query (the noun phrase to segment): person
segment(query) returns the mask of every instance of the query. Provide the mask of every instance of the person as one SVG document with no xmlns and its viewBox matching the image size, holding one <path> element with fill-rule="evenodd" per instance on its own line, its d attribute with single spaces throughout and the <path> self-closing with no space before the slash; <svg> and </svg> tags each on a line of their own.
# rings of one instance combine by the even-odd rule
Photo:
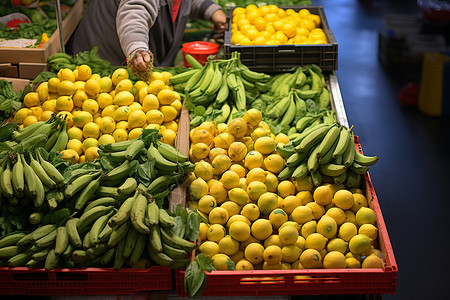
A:
<svg viewBox="0 0 450 300">
<path fill-rule="evenodd" d="M 73 54 L 89 50 L 95 46 L 99 46 L 98 55 L 102 58 L 108 60 L 114 65 L 124 65 L 127 59 L 129 66 L 139 72 L 146 72 L 151 65 L 164 67 L 173 65 L 176 56 L 181 46 L 181 42 L 188 19 L 201 19 L 213 22 L 216 33 L 223 33 L 225 29 L 226 17 L 221 7 L 210 0 L 91 0 L 87 6 L 83 18 L 69 41 L 67 47 L 68 52 Z"/>
</svg>

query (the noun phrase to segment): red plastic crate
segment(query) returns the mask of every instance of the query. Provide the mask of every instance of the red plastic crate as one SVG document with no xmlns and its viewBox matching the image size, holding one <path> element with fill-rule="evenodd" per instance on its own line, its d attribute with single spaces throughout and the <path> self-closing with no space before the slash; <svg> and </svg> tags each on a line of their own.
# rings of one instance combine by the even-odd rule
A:
<svg viewBox="0 0 450 300">
<path fill-rule="evenodd" d="M 397 267 L 392 246 L 388 234 L 379 203 L 368 172 L 365 176 L 365 192 L 370 206 L 375 212 L 377 219 L 377 226 L 379 230 L 378 247 L 384 253 L 386 266 L 382 269 L 313 269 L 291 270 L 266 270 L 244 271 L 214 271 L 207 273 L 207 282 L 205 290 L 202 296 L 266 296 L 289 295 L 320 295 L 343 294 L 394 294 L 396 290 L 397 278 Z M 181 297 L 187 297 L 184 285 L 184 270 L 175 270 L 176 292 Z M 358 137 L 355 137 L 355 147 L 362 153 L 361 146 L 358 141 Z"/>
<path fill-rule="evenodd" d="M 56 269 L 49 271 L 42 269 L 34 269 L 23 267 L 10 268 L 6 267 L 0 268 L 0 295 L 41 295 L 50 296 L 73 295 L 129 295 L 136 294 L 140 292 L 160 290 L 172 290 L 172 273 L 170 267 L 154 266 L 146 269 L 124 268 L 117 271 L 110 268 L 60 269 Z"/>
</svg>

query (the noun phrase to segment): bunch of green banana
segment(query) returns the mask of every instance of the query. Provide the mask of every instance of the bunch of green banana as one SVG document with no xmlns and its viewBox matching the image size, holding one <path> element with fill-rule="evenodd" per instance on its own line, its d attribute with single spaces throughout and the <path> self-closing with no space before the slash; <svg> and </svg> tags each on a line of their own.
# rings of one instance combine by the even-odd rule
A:
<svg viewBox="0 0 450 300">
<path fill-rule="evenodd" d="M 277 147 L 277 152 L 286 159 L 286 166 L 278 175 L 279 180 L 285 180 L 289 178 L 302 179 L 309 175 L 314 185 L 318 186 L 323 182 L 331 182 L 344 184 L 350 188 L 360 187 L 364 175 L 368 171 L 368 167 L 379 161 L 377 156 L 365 156 L 356 149 L 352 128 L 348 129 L 335 123 L 333 124 L 321 123 L 308 128 L 286 145 Z"/>
<path fill-rule="evenodd" d="M 47 62 L 52 72 L 56 73 L 61 69 L 67 68 L 75 71 L 76 65 L 73 60 L 72 56 L 69 55 L 61 52 L 62 53 L 55 53 L 49 56 Z"/>
</svg>

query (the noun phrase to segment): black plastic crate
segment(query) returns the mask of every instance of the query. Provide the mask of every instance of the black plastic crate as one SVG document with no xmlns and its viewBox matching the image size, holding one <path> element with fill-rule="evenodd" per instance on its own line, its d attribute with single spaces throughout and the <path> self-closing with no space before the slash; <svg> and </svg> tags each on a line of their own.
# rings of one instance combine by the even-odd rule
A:
<svg viewBox="0 0 450 300">
<path fill-rule="evenodd" d="M 231 25 L 233 8 L 227 9 L 227 15 L 228 29 L 225 33 L 224 52 L 225 59 L 230 59 L 232 52 L 236 51 L 240 53 L 242 63 L 254 71 L 270 73 L 273 72 L 284 72 L 288 71 L 293 67 L 315 64 L 322 68 L 323 71 L 332 71 L 337 70 L 338 62 L 338 45 L 332 31 L 329 26 L 322 6 L 280 6 L 280 8 L 287 9 L 292 9 L 298 12 L 303 8 L 307 9 L 313 14 L 319 15 L 321 19 L 321 26 L 330 44 L 306 45 L 287 45 L 265 46 L 240 46 L 231 44 Z"/>
</svg>

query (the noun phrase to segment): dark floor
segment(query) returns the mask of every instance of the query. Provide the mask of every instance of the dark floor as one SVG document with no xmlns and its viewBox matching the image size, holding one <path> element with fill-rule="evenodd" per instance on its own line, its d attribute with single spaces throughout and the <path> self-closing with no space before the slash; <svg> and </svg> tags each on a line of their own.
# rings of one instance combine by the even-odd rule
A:
<svg viewBox="0 0 450 300">
<path fill-rule="evenodd" d="M 397 291 L 395 295 L 384 295 L 382 299 L 449 299 L 448 279 L 445 274 L 450 265 L 446 255 L 448 240 L 445 229 L 448 221 L 450 205 L 447 185 L 450 178 L 446 170 L 450 167 L 449 151 L 446 146 L 450 137 L 450 118 L 428 117 L 415 108 L 403 108 L 397 99 L 397 94 L 402 86 L 417 75 L 411 72 L 405 73 L 400 70 L 389 72 L 378 61 L 378 31 L 382 25 L 383 15 L 387 13 L 420 13 L 415 1 L 337 0 L 333 1 L 313 1 L 313 5 L 322 5 L 339 46 L 339 64 L 337 74 L 349 124 L 355 126 L 354 131 L 359 136 L 364 152 L 370 155 L 379 155 L 380 161 L 370 168 L 370 173 L 383 213 L 399 270 L 398 274 Z"/>
</svg>

